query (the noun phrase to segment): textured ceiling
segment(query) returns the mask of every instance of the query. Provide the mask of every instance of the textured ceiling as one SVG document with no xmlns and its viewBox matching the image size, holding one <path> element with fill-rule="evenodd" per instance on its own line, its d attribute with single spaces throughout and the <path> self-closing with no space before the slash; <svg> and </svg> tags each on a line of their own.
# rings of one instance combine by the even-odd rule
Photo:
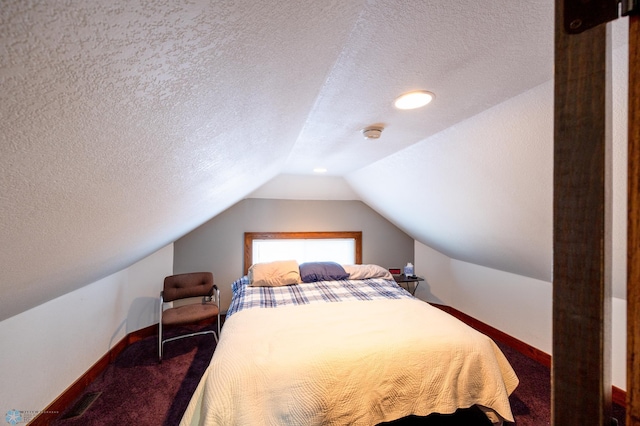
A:
<svg viewBox="0 0 640 426">
<path fill-rule="evenodd" d="M 347 175 L 359 197 L 369 197 L 358 172 L 399 152 L 411 153 L 412 146 L 552 78 L 553 1 L 545 0 L 387 2 L 371 0 L 297 1 L 174 1 L 111 0 L 107 2 L 4 0 L 0 12 L 0 204 L 0 320 L 120 270 L 187 233 L 279 175 L 273 185 L 282 185 L 318 166 L 326 167 L 334 182 Z M 455 244 L 441 239 L 433 223 L 399 215 L 370 199 L 372 205 L 419 240 L 469 260 L 485 261 L 480 245 L 460 251 Z M 401 113 L 391 107 L 395 95 L 418 87 L 436 92 L 436 100 L 425 109 Z M 448 213 L 456 196 L 449 195 L 447 207 L 434 214 L 454 227 L 478 220 Z M 376 123 L 386 126 L 380 141 L 363 140 L 360 128 Z M 537 268 L 516 257 L 510 270 L 536 275 Z M 340 197 L 349 198 L 354 193 L 341 182 Z M 499 236 L 492 247 L 498 255 L 504 247 Z M 422 183 L 405 182 L 416 195 Z"/>
<path fill-rule="evenodd" d="M 288 173 L 308 173 L 316 166 L 324 166 L 333 174 L 346 174 L 428 137 L 511 97 L 552 78 L 553 66 L 553 2 L 545 0 L 518 2 L 506 0 L 452 2 L 443 0 L 404 3 L 392 6 L 382 2 L 368 2 L 360 14 L 327 76 L 287 162 Z M 436 100 L 424 109 L 413 111 L 401 111 L 393 108 L 393 100 L 400 94 L 417 88 L 435 92 Z M 373 124 L 384 125 L 383 138 L 376 143 L 363 139 L 360 129 Z"/>
</svg>

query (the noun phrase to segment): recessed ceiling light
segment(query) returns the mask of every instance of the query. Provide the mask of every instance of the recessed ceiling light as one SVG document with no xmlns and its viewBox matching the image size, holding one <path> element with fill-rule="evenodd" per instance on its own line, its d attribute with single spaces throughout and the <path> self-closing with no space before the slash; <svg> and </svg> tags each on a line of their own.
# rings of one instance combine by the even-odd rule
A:
<svg viewBox="0 0 640 426">
<path fill-rule="evenodd" d="M 414 109 L 419 108 L 426 105 L 432 101 L 435 96 L 432 92 L 421 90 L 419 91 L 414 91 L 406 93 L 401 95 L 396 99 L 394 104 L 396 108 L 405 110 L 406 109 Z"/>
<path fill-rule="evenodd" d="M 326 173 L 327 171 L 327 169 L 326 168 L 318 167 L 316 168 L 314 168 L 313 171 L 315 173 Z"/>
</svg>

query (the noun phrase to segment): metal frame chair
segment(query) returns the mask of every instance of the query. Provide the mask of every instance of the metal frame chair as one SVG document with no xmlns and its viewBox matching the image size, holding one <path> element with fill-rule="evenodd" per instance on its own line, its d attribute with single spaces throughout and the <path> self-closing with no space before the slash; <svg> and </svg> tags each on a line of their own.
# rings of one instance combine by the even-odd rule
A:
<svg viewBox="0 0 640 426">
<path fill-rule="evenodd" d="M 196 272 L 167 276 L 164 281 L 163 289 L 160 293 L 159 304 L 159 316 L 158 349 L 159 361 L 162 361 L 164 343 L 184 338 L 206 334 L 213 334 L 217 344 L 220 333 L 220 291 L 214 283 L 212 272 Z M 185 334 L 169 338 L 163 340 L 163 330 L 164 326 L 184 325 L 191 324 L 217 316 L 217 332 L 210 330 Z M 193 303 L 176 306 L 165 309 L 165 303 L 202 296 L 202 301 L 198 303 Z"/>
</svg>

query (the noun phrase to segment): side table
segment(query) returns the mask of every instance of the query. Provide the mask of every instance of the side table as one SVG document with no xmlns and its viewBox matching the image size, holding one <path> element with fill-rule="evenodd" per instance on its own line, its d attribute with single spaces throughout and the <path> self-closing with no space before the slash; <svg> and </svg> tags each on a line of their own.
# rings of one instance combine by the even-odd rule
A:
<svg viewBox="0 0 640 426">
<path fill-rule="evenodd" d="M 415 292 L 420 282 L 425 280 L 423 277 L 415 276 L 407 276 L 403 274 L 399 275 L 393 275 L 394 279 L 399 285 L 406 284 L 407 290 L 413 295 L 415 295 Z M 413 288 L 411 289 L 410 283 L 413 283 Z"/>
</svg>

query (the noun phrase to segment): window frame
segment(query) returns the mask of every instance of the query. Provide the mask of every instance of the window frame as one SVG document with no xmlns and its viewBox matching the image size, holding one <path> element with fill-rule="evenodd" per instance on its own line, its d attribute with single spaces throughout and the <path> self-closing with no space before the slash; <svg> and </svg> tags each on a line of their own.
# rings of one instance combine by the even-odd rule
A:
<svg viewBox="0 0 640 426">
<path fill-rule="evenodd" d="M 244 262 L 243 266 L 245 276 L 248 272 L 249 267 L 253 264 L 252 260 L 253 256 L 253 240 L 260 240 L 273 239 L 277 240 L 296 239 L 354 239 L 355 255 L 355 264 L 362 264 L 362 231 L 330 231 L 326 232 L 244 232 Z"/>
</svg>

